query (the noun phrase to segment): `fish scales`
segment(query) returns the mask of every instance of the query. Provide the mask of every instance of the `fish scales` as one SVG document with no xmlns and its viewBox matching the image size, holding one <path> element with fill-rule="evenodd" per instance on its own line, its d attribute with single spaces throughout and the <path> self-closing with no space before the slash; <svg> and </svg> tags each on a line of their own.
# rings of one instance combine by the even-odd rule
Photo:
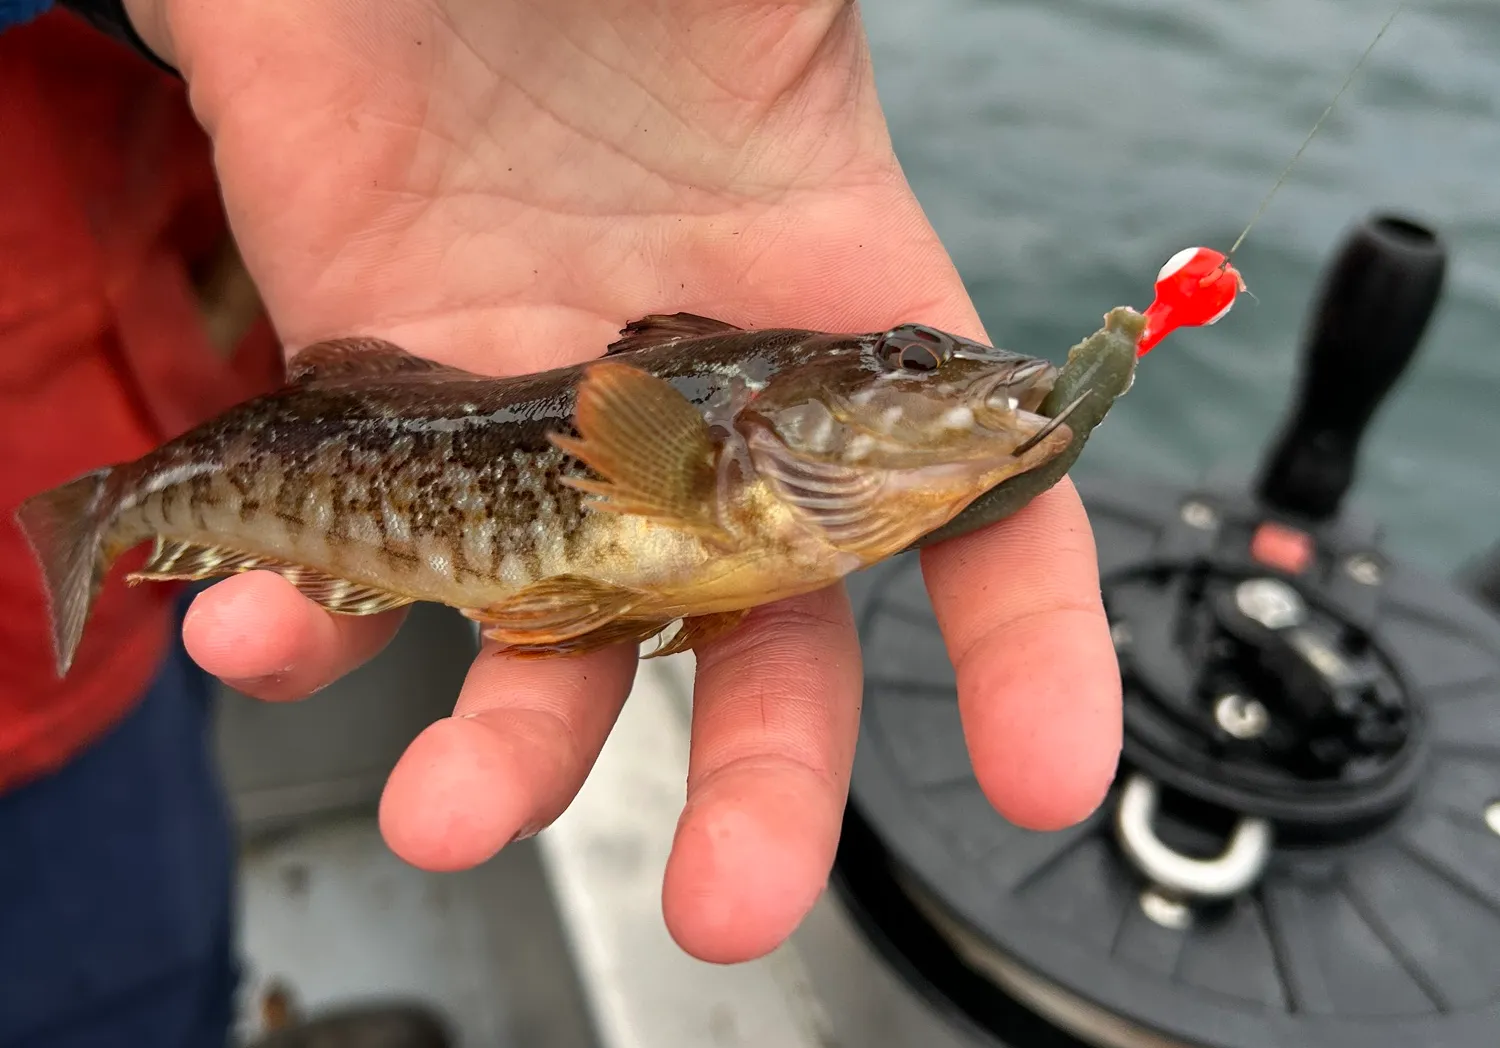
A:
<svg viewBox="0 0 1500 1048">
<path fill-rule="evenodd" d="M 134 483 L 148 493 L 134 510 L 139 520 L 121 519 L 126 541 L 157 534 L 208 545 L 230 542 L 251 552 L 308 563 L 373 584 L 395 580 L 427 599 L 449 599 L 466 583 L 501 581 L 501 565 L 509 565 L 507 584 L 521 585 L 547 571 L 563 570 L 580 549 L 585 497 L 560 479 L 583 468 L 546 442 L 543 420 L 559 421 L 554 414 L 531 412 L 531 423 L 488 422 L 482 417 L 506 408 L 486 402 L 482 391 L 455 387 L 442 396 L 408 397 L 409 390 L 293 391 L 224 416 L 218 425 L 143 459 Z"/>
</svg>

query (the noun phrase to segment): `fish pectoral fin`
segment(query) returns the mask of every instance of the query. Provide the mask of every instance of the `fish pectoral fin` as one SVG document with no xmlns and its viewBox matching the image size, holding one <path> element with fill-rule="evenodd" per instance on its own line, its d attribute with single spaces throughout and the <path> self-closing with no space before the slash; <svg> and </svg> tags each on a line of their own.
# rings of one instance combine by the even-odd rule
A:
<svg viewBox="0 0 1500 1048">
<path fill-rule="evenodd" d="M 143 568 L 127 575 L 127 582 L 133 584 L 143 581 L 196 581 L 257 570 L 267 570 L 280 574 L 304 595 L 334 614 L 369 615 L 395 609 L 414 602 L 409 597 L 333 576 L 315 569 L 237 550 L 159 538 Z"/>
<path fill-rule="evenodd" d="M 329 340 L 313 344 L 296 353 L 287 364 L 287 384 L 294 385 L 345 382 L 356 379 L 422 374 L 477 377 L 472 373 L 413 354 L 388 341 L 371 337 L 349 337 Z"/>
<path fill-rule="evenodd" d="M 687 530 L 726 547 L 730 541 L 716 516 L 718 446 L 698 409 L 666 381 L 622 362 L 601 362 L 588 367 L 579 385 L 574 421 L 579 437 L 552 433 L 551 442 L 599 475 L 601 480 L 572 476 L 562 478 L 565 484 L 598 497 L 589 504 L 592 509 L 642 516 L 672 527 Z"/>
<path fill-rule="evenodd" d="M 901 513 L 883 505 L 885 478 L 884 471 L 806 459 L 795 454 L 771 433 L 757 429 L 748 442 L 754 468 L 783 502 L 790 506 L 803 521 L 818 528 L 831 545 L 867 560 L 880 558 L 901 548 L 899 537 L 912 529 Z"/>
<path fill-rule="evenodd" d="M 631 611 L 645 601 L 645 593 L 576 575 L 559 575 L 530 584 L 500 604 L 482 609 L 469 609 L 463 613 L 487 627 L 483 635 L 511 647 L 552 646 L 578 639 L 627 619 Z M 636 622 L 637 627 L 644 628 L 644 622 Z M 658 632 L 666 623 L 655 626 Z"/>
<path fill-rule="evenodd" d="M 605 355 L 609 356 L 700 337 L 744 330 L 732 324 L 690 313 L 680 312 L 673 314 L 652 314 L 628 323 L 620 332 L 621 337 L 607 347 Z"/>
<path fill-rule="evenodd" d="M 728 633 L 740 624 L 748 613 L 748 609 L 694 616 L 683 619 L 680 629 L 666 644 L 647 654 L 646 658 L 662 657 L 676 654 L 699 647 Z"/>
</svg>

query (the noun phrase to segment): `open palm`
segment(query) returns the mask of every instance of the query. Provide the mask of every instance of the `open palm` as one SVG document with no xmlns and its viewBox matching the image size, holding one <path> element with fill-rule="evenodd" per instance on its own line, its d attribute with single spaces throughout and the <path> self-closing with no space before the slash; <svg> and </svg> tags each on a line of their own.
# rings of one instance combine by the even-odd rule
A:
<svg viewBox="0 0 1500 1048">
<path fill-rule="evenodd" d="M 855 6 L 843 0 L 284 0 L 272 4 L 139 0 L 131 8 L 144 35 L 182 69 L 211 136 L 232 224 L 276 324 L 292 350 L 326 336 L 372 333 L 434 358 L 492 374 L 532 371 L 597 355 L 625 322 L 649 312 L 690 310 L 738 323 L 865 331 L 914 320 L 982 338 L 972 305 L 893 159 Z M 859 648 L 841 588 L 757 610 L 737 632 L 699 652 L 688 797 L 666 878 L 664 908 L 674 936 L 692 954 L 724 962 L 756 956 L 780 943 L 816 899 L 830 870 L 852 759 L 861 688 Z M 1001 812 L 1031 827 L 1061 827 L 1093 809 L 1112 775 L 1119 742 L 1119 684 L 1100 603 L 1090 531 L 1076 496 L 1066 482 L 999 527 L 925 552 L 923 569 L 958 676 L 965 730 L 980 783 Z M 382 802 L 382 827 L 392 848 L 416 865 L 445 870 L 472 865 L 558 816 L 582 783 L 630 688 L 635 652 L 621 648 L 575 660 L 520 662 L 484 654 L 472 666 L 455 713 L 416 738 L 392 775 Z M 184 630 L 201 665 L 248 693 L 269 699 L 301 698 L 372 657 L 399 621 L 331 617 L 275 576 L 257 572 L 222 582 L 197 599 Z"/>
</svg>

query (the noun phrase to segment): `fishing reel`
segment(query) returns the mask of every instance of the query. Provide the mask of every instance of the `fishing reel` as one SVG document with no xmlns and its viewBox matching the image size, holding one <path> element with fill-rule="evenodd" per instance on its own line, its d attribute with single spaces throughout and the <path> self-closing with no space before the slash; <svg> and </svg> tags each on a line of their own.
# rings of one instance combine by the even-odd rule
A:
<svg viewBox="0 0 1500 1048">
<path fill-rule="evenodd" d="M 1249 488 L 1226 477 L 1173 500 L 1178 510 L 1157 532 L 1152 551 L 1127 568 L 1104 574 L 1103 594 L 1126 688 L 1127 801 L 1116 824 L 1122 847 L 1157 884 L 1182 896 L 1213 897 L 1182 882 L 1182 870 L 1204 868 L 1176 862 L 1177 876 L 1153 873 L 1162 854 L 1134 814 L 1164 785 L 1186 806 L 1237 814 L 1238 842 L 1253 839 L 1268 858 L 1272 833 L 1288 844 L 1314 845 L 1354 839 L 1397 815 L 1411 799 L 1424 765 L 1426 724 L 1412 674 L 1401 672 L 1402 642 L 1388 621 L 1391 573 L 1374 524 L 1340 512 L 1356 473 L 1358 450 L 1372 416 L 1410 362 L 1438 300 L 1447 262 L 1436 234 L 1404 219 L 1380 215 L 1354 230 L 1328 274 L 1308 336 L 1303 370 L 1293 409 Z M 1102 513 L 1130 512 L 1138 493 L 1100 493 Z M 1241 863 L 1248 877 L 1263 861 Z"/>
<path fill-rule="evenodd" d="M 1500 1022 L 1500 616 L 1453 583 L 1416 572 L 1384 550 L 1376 523 L 1344 509 L 1367 424 L 1412 359 L 1441 292 L 1446 252 L 1436 234 L 1400 217 L 1377 216 L 1355 227 L 1330 268 L 1312 316 L 1293 408 L 1251 479 L 1219 473 L 1190 488 L 1123 479 L 1079 482 L 1095 533 L 1104 601 L 1125 687 L 1125 743 L 1112 794 L 1089 821 L 1054 834 L 1021 830 L 994 812 L 973 778 L 957 710 L 955 680 L 914 559 L 907 556 L 851 581 L 866 659 L 866 705 L 835 881 L 842 899 L 883 954 L 977 1043 L 1025 1048 L 1235 1048 L 1434 1044 L 1491 1048 Z"/>
</svg>

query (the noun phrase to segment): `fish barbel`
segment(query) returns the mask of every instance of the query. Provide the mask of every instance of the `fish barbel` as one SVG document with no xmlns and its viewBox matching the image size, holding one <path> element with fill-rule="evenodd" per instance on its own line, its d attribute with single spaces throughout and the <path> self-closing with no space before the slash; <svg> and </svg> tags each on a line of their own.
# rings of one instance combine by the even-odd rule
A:
<svg viewBox="0 0 1500 1048">
<path fill-rule="evenodd" d="M 105 573 L 126 550 L 154 539 L 151 556 L 129 580 L 199 580 L 255 569 L 271 569 L 332 613 L 372 614 L 421 600 L 447 604 L 485 625 L 487 635 L 525 656 L 567 654 L 651 638 L 679 619 L 683 628 L 658 654 L 687 649 L 734 626 L 751 607 L 818 589 L 896 552 L 949 519 L 995 483 L 1048 461 L 1070 442 L 1067 424 L 1035 413 L 1057 378 L 1052 364 L 917 325 L 857 336 L 788 329 L 750 331 L 691 314 L 655 315 L 628 325 L 603 358 L 534 375 L 490 378 L 420 358 L 381 340 L 357 338 L 318 343 L 293 357 L 283 388 L 239 405 L 133 462 L 96 470 L 25 502 L 16 515 L 43 569 L 51 608 L 58 673 L 66 675 Z"/>
</svg>

